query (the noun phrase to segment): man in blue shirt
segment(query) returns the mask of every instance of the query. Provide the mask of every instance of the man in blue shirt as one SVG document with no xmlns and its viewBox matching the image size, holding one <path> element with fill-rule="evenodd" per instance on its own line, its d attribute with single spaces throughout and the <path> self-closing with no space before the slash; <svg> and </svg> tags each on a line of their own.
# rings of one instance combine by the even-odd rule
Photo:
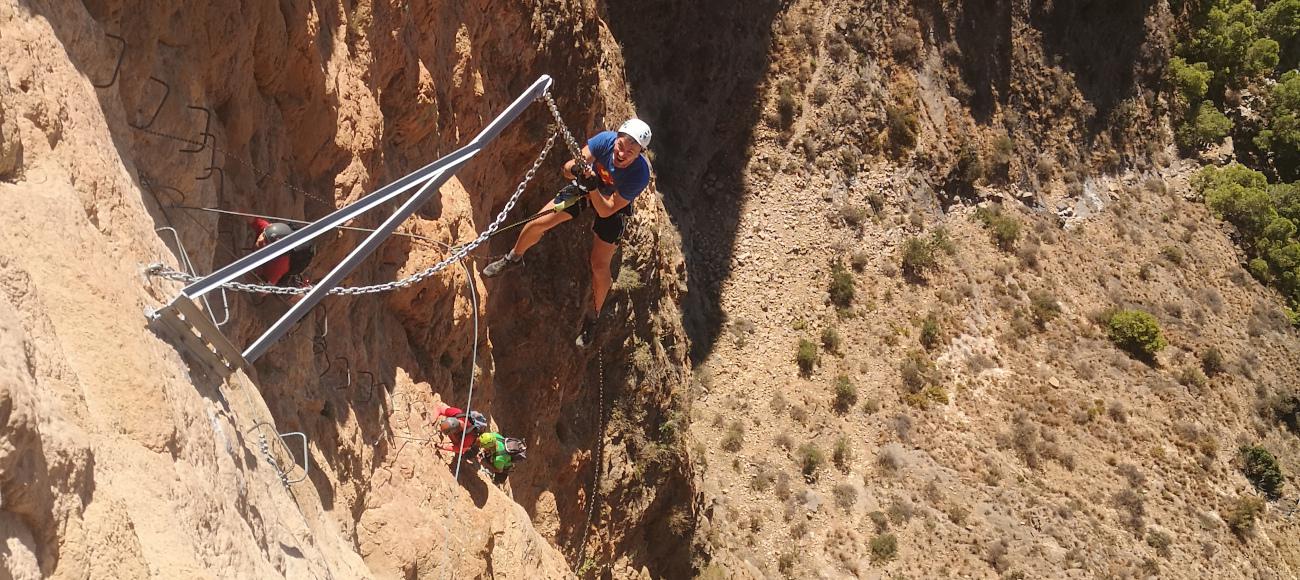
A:
<svg viewBox="0 0 1300 580">
<path fill-rule="evenodd" d="M 564 165 L 563 176 L 579 184 L 565 189 L 554 201 L 556 208 L 571 195 L 580 195 L 578 202 L 533 220 L 524 226 L 514 246 L 508 255 L 488 265 L 483 271 L 484 277 L 494 277 L 521 263 L 524 253 L 539 241 L 546 231 L 579 215 L 589 205 L 597 214 L 593 226 L 594 237 L 590 260 L 593 279 L 593 311 L 586 316 L 576 342 L 581 348 L 590 345 L 595 323 L 612 283 L 610 264 L 627 218 L 632 214 L 632 202 L 647 187 L 650 177 L 650 164 L 642 154 L 651 141 L 651 130 L 645 122 L 634 118 L 623 123 L 617 131 L 604 131 L 592 137 L 582 151 L 590 168 L 585 175 L 575 175 L 575 161 L 571 160 Z"/>
</svg>

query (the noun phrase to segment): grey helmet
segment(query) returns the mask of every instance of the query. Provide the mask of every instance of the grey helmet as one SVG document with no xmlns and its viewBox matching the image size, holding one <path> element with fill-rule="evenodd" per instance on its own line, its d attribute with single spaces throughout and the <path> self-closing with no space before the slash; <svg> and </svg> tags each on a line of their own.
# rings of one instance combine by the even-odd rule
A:
<svg viewBox="0 0 1300 580">
<path fill-rule="evenodd" d="M 263 232 L 263 236 L 268 243 L 277 241 L 291 234 L 293 230 L 286 224 L 282 223 L 272 223 L 265 228 Z"/>
<path fill-rule="evenodd" d="M 439 422 L 438 428 L 441 433 L 449 435 L 452 433 L 463 431 L 463 425 L 461 421 L 455 418 L 450 417 L 446 417 Z"/>
</svg>

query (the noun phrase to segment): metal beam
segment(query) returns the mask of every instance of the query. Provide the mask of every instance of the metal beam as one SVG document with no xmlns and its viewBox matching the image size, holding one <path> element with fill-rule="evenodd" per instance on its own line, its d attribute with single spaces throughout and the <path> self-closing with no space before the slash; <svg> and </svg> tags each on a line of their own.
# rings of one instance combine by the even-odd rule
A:
<svg viewBox="0 0 1300 580">
<path fill-rule="evenodd" d="M 262 355 L 304 315 L 319 302 L 358 265 L 363 261 L 408 217 L 427 201 L 430 196 L 453 175 L 455 170 L 479 150 L 460 156 L 461 162 L 452 167 L 453 171 L 440 171 L 381 225 L 324 277 L 300 300 L 262 335 L 244 351 L 243 357 L 251 363 Z"/>
<path fill-rule="evenodd" d="M 185 287 L 181 292 L 193 300 L 263 265 L 273 259 L 313 240 L 331 229 L 389 201 L 425 181 L 430 179 L 459 159 L 461 154 L 471 151 L 475 154 L 484 145 L 499 135 L 501 131 L 524 111 L 531 102 L 540 98 L 551 87 L 552 79 L 547 75 L 542 75 L 501 114 L 486 127 L 471 141 L 451 154 L 408 174 L 280 240 L 255 251 L 248 255 Z"/>
<path fill-rule="evenodd" d="M 244 351 L 243 356 L 250 363 L 260 357 L 304 315 L 308 312 L 364 260 L 459 169 L 526 109 L 529 104 L 543 95 L 551 83 L 551 79 L 544 74 L 523 94 L 467 144 L 451 154 L 396 182 L 410 181 L 372 204 L 367 201 L 373 198 L 378 200 L 379 191 L 344 209 L 350 209 L 366 202 L 366 209 L 391 198 L 417 184 L 424 182 L 418 192 L 407 201 L 322 279 L 299 301 Z M 245 258 L 208 277 L 213 279 L 228 269 L 234 273 L 230 279 L 263 263 L 279 252 L 258 259 L 258 254 L 282 245 L 286 251 L 349 219 L 348 212 L 341 210 L 306 227 L 292 235 Z M 197 292 L 205 292 L 218 285 L 212 285 L 205 279 L 186 289 L 195 288 Z M 256 262 L 252 266 L 230 267 L 245 261 Z"/>
</svg>

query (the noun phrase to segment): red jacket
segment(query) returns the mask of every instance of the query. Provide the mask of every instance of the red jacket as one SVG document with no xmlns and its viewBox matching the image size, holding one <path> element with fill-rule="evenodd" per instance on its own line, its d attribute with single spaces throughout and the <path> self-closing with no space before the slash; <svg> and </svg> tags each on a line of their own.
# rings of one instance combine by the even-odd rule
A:
<svg viewBox="0 0 1300 580">
<path fill-rule="evenodd" d="M 442 450 L 467 454 L 472 453 L 477 441 L 477 437 L 471 433 L 461 432 L 449 432 L 450 444 L 438 446 Z M 454 418 L 458 415 L 464 413 L 463 409 L 448 406 L 439 413 L 438 423 L 442 418 L 447 417 Z M 459 418 L 463 426 L 467 425 L 469 418 Z"/>
<path fill-rule="evenodd" d="M 271 285 L 277 285 L 282 277 L 288 272 L 290 265 L 290 260 L 287 253 L 276 257 L 270 261 L 258 268 L 255 272 Z M 261 238 L 261 234 L 271 223 L 261 218 L 251 218 L 249 224 L 253 227 L 258 238 L 255 247 L 259 249 L 267 245 L 266 241 Z"/>
</svg>

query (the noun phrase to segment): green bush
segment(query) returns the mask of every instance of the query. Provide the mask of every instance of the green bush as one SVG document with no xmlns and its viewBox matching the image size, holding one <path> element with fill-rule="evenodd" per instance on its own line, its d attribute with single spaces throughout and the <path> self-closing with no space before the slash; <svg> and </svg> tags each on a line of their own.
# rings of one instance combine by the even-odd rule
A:
<svg viewBox="0 0 1300 580">
<path fill-rule="evenodd" d="M 1198 18 L 1200 26 L 1194 31 L 1190 42 L 1181 48 L 1180 52 L 1191 61 L 1204 61 L 1215 74 L 1214 83 L 1218 87 L 1241 84 L 1253 74 L 1259 72 L 1249 58 L 1251 49 L 1259 38 L 1258 26 L 1259 14 L 1251 0 L 1217 0 L 1203 3 L 1209 9 Z"/>
<path fill-rule="evenodd" d="M 1213 212 L 1233 224 L 1244 238 L 1249 259 L 1248 270 L 1260 281 L 1274 285 L 1288 300 L 1293 309 L 1300 305 L 1300 239 L 1296 238 L 1297 230 L 1296 223 L 1291 217 L 1300 211 L 1300 197 L 1295 184 L 1269 186 L 1263 174 L 1234 163 L 1222 168 L 1206 167 L 1193 178 L 1193 187 L 1204 199 Z"/>
<path fill-rule="evenodd" d="M 1012 251 L 1020 235 L 1021 223 L 1014 217 L 1004 214 L 1000 208 L 987 208 L 983 207 L 976 210 L 975 217 L 982 222 L 985 228 L 989 230 L 993 240 L 998 247 L 1005 251 Z"/>
<path fill-rule="evenodd" d="M 743 447 L 744 439 L 744 427 L 742 423 L 738 421 L 733 421 L 727 428 L 722 440 L 721 445 L 723 449 L 729 452 L 737 452 Z"/>
<path fill-rule="evenodd" d="M 1185 103 L 1190 104 L 1199 102 L 1205 97 L 1209 87 L 1209 83 L 1213 76 L 1206 63 L 1200 62 L 1189 65 L 1186 60 L 1181 57 L 1173 57 L 1170 62 L 1168 68 L 1168 76 L 1171 83 L 1183 98 Z"/>
<path fill-rule="evenodd" d="M 1167 345 L 1156 320 L 1151 314 L 1138 310 L 1121 310 L 1112 315 L 1107 323 L 1109 339 L 1120 348 L 1140 357 L 1147 358 L 1152 358 Z"/>
<path fill-rule="evenodd" d="M 1294 70 L 1284 74 L 1272 88 L 1268 97 L 1269 106 L 1265 126 L 1254 139 L 1255 145 L 1263 150 L 1273 152 L 1278 171 L 1283 178 L 1292 179 L 1300 178 L 1300 72 Z"/>
<path fill-rule="evenodd" d="M 848 473 L 849 465 L 853 458 L 852 448 L 848 438 L 841 436 L 835 442 L 832 455 L 832 461 L 842 472 Z"/>
<path fill-rule="evenodd" d="M 834 403 L 834 409 L 841 414 L 845 413 L 855 405 L 858 399 L 857 388 L 847 375 L 840 375 L 835 379 L 834 390 L 835 394 Z"/>
<path fill-rule="evenodd" d="M 831 266 L 831 280 L 829 288 L 830 298 L 833 304 L 842 308 L 850 306 L 855 296 L 854 280 L 852 275 L 839 260 L 835 260 Z"/>
<path fill-rule="evenodd" d="M 920 342 L 925 349 L 931 350 L 938 345 L 942 338 L 942 330 L 937 315 L 931 311 L 922 321 L 920 332 Z"/>
<path fill-rule="evenodd" d="M 937 267 L 937 261 L 933 245 L 917 237 L 909 237 L 904 242 L 902 248 L 902 269 L 905 274 L 915 278 L 922 278 L 924 273 Z"/>
<path fill-rule="evenodd" d="M 1194 114 L 1188 120 L 1178 127 L 1175 136 L 1178 145 L 1186 150 L 1198 150 L 1210 145 L 1219 143 L 1230 133 L 1233 127 L 1233 122 L 1220 111 L 1209 101 L 1203 101 L 1197 107 Z"/>
<path fill-rule="evenodd" d="M 1267 189 L 1267 180 L 1263 174 L 1235 162 L 1221 169 L 1211 166 L 1204 167 L 1192 180 L 1192 187 L 1202 196 L 1212 211 L 1238 228 L 1249 241 L 1261 236 L 1264 230 L 1278 215 Z"/>
<path fill-rule="evenodd" d="M 1221 373 L 1226 369 L 1226 365 L 1224 357 L 1220 350 L 1214 347 L 1210 347 L 1206 352 L 1201 355 L 1201 366 L 1206 375 L 1212 377 Z"/>
<path fill-rule="evenodd" d="M 1258 497 L 1250 496 L 1241 496 L 1224 512 L 1224 519 L 1231 531 L 1239 537 L 1245 536 L 1254 526 L 1256 520 L 1264 511 L 1264 501 Z"/>
<path fill-rule="evenodd" d="M 897 552 L 897 541 L 894 533 L 886 533 L 877 536 L 871 540 L 870 545 L 872 562 L 878 562 L 887 561 L 893 559 Z"/>
<path fill-rule="evenodd" d="M 901 153 L 911 149 L 916 145 L 917 134 L 919 126 L 916 112 L 913 107 L 903 107 L 888 105 L 886 109 L 887 132 L 890 143 L 895 152 Z"/>
<path fill-rule="evenodd" d="M 1030 305 L 1030 309 L 1035 323 L 1039 329 L 1045 329 L 1047 324 L 1060 315 L 1061 311 L 1060 305 L 1053 295 L 1045 291 L 1037 290 L 1029 291 Z"/>
<path fill-rule="evenodd" d="M 818 358 L 817 345 L 806 339 L 801 339 L 799 343 L 796 358 L 800 371 L 805 374 L 810 373 L 817 362 Z"/>
<path fill-rule="evenodd" d="M 1248 480 L 1258 489 L 1271 499 L 1277 499 L 1280 495 L 1280 490 L 1283 483 L 1283 477 L 1276 457 L 1265 448 L 1258 446 L 1251 446 L 1242 448 L 1243 471 Z"/>
<path fill-rule="evenodd" d="M 797 458 L 803 475 L 810 478 L 815 478 L 815 473 L 825 464 L 825 458 L 823 453 L 814 443 L 805 443 L 797 449 Z"/>
<path fill-rule="evenodd" d="M 842 345 L 842 339 L 835 326 L 829 326 L 823 330 L 821 337 L 822 345 L 828 352 L 837 353 Z"/>
<path fill-rule="evenodd" d="M 1274 70 L 1279 62 L 1280 44 L 1274 40 L 1267 38 L 1260 38 L 1251 43 L 1247 49 L 1242 71 L 1248 76 L 1253 77 L 1268 73 Z"/>
<path fill-rule="evenodd" d="M 1300 66 L 1300 0 L 1276 0 L 1271 2 L 1263 12 L 1260 21 L 1260 30 L 1270 38 L 1277 41 L 1280 45 L 1279 66 L 1280 70 L 1291 70 Z"/>
</svg>

